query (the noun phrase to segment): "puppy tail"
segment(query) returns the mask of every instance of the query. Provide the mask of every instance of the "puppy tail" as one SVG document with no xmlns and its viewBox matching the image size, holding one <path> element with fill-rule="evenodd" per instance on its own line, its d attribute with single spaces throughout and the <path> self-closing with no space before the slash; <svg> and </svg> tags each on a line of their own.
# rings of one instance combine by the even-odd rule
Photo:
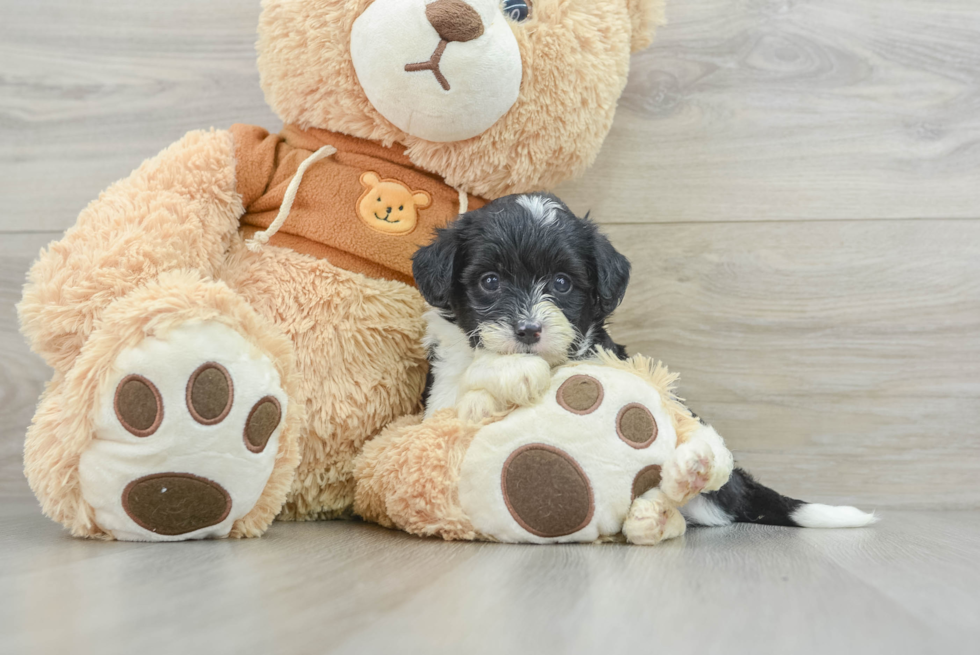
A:
<svg viewBox="0 0 980 655">
<path fill-rule="evenodd" d="M 690 525 L 719 526 L 739 522 L 805 528 L 842 528 L 863 527 L 877 522 L 880 518 L 851 506 L 833 506 L 809 503 L 784 496 L 754 480 L 746 471 L 736 468 L 727 484 L 717 491 L 702 494 L 680 509 Z"/>
</svg>

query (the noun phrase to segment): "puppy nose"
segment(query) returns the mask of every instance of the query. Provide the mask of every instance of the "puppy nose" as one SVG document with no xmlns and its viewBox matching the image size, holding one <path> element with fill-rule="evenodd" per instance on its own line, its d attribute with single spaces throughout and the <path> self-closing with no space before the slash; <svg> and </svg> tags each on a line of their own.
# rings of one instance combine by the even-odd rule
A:
<svg viewBox="0 0 980 655">
<path fill-rule="evenodd" d="M 481 18 L 475 9 L 462 0 L 437 0 L 427 6 L 425 11 L 427 19 L 442 39 L 451 42 L 466 42 L 477 38 L 483 34 L 484 28 Z"/>
<path fill-rule="evenodd" d="M 528 345 L 532 345 L 538 342 L 541 336 L 542 327 L 540 322 L 524 321 L 520 321 L 515 328 L 515 335 L 520 342 Z"/>
</svg>

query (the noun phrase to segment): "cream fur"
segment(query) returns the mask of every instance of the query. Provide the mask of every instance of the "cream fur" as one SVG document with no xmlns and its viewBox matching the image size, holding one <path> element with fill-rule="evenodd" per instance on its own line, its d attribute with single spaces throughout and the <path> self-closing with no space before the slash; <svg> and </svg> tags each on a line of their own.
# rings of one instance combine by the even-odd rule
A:
<svg viewBox="0 0 980 655">
<path fill-rule="evenodd" d="M 622 363 L 610 353 L 600 352 L 597 360 L 564 365 L 556 370 L 543 401 L 492 417 L 480 425 L 462 419 L 452 410 L 437 411 L 431 419 L 409 418 L 393 425 L 367 446 L 357 461 L 356 511 L 369 520 L 417 534 L 452 539 L 480 539 L 540 543 L 609 540 L 622 533 L 630 543 L 651 544 L 682 535 L 687 527 L 678 509 L 679 503 L 660 487 L 631 500 L 629 491 L 636 472 L 652 464 L 661 464 L 677 484 L 698 479 L 702 487 L 721 476 L 727 480 L 723 443 L 707 432 L 673 394 L 677 377 L 661 364 L 638 355 Z M 561 449 L 576 460 L 588 474 L 597 502 L 594 516 L 586 527 L 575 533 L 557 538 L 543 538 L 527 532 L 513 520 L 503 501 L 500 486 L 502 464 L 517 447 L 537 442 Z M 552 395 L 566 378 L 576 374 L 588 374 L 600 380 L 607 394 L 598 410 L 580 417 L 559 408 Z M 620 407 L 639 401 L 653 412 L 661 432 L 649 448 L 634 449 L 618 438 L 613 427 Z M 723 463 L 720 472 L 713 469 L 715 459 Z M 711 460 L 687 456 L 691 452 Z"/>
<path fill-rule="evenodd" d="M 442 40 L 426 18 L 426 0 L 375 0 L 354 22 L 351 37 L 351 58 L 360 85 L 373 106 L 388 120 L 408 134 L 434 142 L 455 142 L 478 136 L 490 127 L 513 106 L 519 96 L 522 74 L 521 55 L 509 22 L 503 15 L 499 0 L 468 0 L 468 4 L 477 12 L 484 26 L 483 34 L 478 38 L 464 42 L 452 42 L 443 48 L 439 69 L 450 88 L 445 90 L 432 71 L 405 71 L 406 64 L 428 62 Z"/>
<path fill-rule="evenodd" d="M 75 364 L 65 377 L 58 373 L 48 386 L 28 433 L 25 449 L 25 473 L 46 514 L 67 526 L 74 536 L 105 537 L 109 535 L 95 522 L 93 508 L 83 499 L 78 471 L 80 456 L 88 449 L 95 434 L 95 419 L 103 398 L 112 391 L 113 364 L 122 352 L 139 344 L 147 336 L 166 337 L 170 331 L 191 321 L 213 321 L 236 330 L 273 361 L 284 389 L 291 397 L 297 397 L 299 384 L 292 345 L 277 328 L 261 317 L 223 283 L 203 281 L 194 271 L 173 271 L 130 293 L 105 312 L 98 326 L 77 355 Z M 299 428 L 304 422 L 302 403 L 291 403 L 280 436 L 276 463 L 265 489 L 254 509 L 232 526 L 231 536 L 258 536 L 275 516 L 286 497 L 299 457 L 297 441 Z"/>
<path fill-rule="evenodd" d="M 395 419 L 418 411 L 428 365 L 422 343 L 424 302 L 416 290 L 398 282 L 373 279 L 337 268 L 327 262 L 281 248 L 267 247 L 259 255 L 249 252 L 240 239 L 233 240 L 226 263 L 218 275 L 259 313 L 274 321 L 296 348 L 299 383 L 307 419 L 299 434 L 302 460 L 297 468 L 293 488 L 279 518 L 294 520 L 334 518 L 349 513 L 354 494 L 353 460 L 365 443 Z"/>
<path fill-rule="evenodd" d="M 414 163 L 445 178 L 449 184 L 479 196 L 496 197 L 510 193 L 547 189 L 582 173 L 593 162 L 612 123 L 617 101 L 626 83 L 630 52 L 648 46 L 656 27 L 663 21 L 664 0 L 536 0 L 531 18 L 523 23 L 510 23 L 524 63 L 520 94 L 515 104 L 490 129 L 466 141 L 441 143 L 414 137 L 392 124 L 371 104 L 358 81 L 349 52 L 353 23 L 372 0 L 305 0 L 264 0 L 259 42 L 259 66 L 268 102 L 285 121 L 306 127 L 315 126 L 389 144 L 403 143 Z"/>
<path fill-rule="evenodd" d="M 234 331 L 273 362 L 290 402 L 272 473 L 255 507 L 232 525 L 230 537 L 258 536 L 282 507 L 281 517 L 300 520 L 345 515 L 355 498 L 355 459 L 369 439 L 397 418 L 416 411 L 426 372 L 421 297 L 403 283 L 374 280 L 274 246 L 250 253 L 238 233 L 243 201 L 236 190 L 234 137 L 228 132 L 211 130 L 190 133 L 104 192 L 80 214 L 77 224 L 43 251 L 30 273 L 18 310 L 24 335 L 55 372 L 42 397 L 25 443 L 25 472 L 46 513 L 80 536 L 107 537 L 82 495 L 78 469 L 80 456 L 92 444 L 96 409 L 104 404 L 119 353 L 149 338 L 162 338 L 187 323 L 214 321 Z M 379 114 L 358 83 L 350 55 L 351 27 L 372 0 L 264 0 L 259 42 L 259 66 L 268 101 L 285 121 L 406 147 L 407 156 L 454 187 L 488 197 L 551 186 L 582 172 L 594 159 L 611 124 L 618 98 L 625 84 L 631 50 L 647 43 L 661 16 L 663 0 L 538 0 L 531 21 L 510 25 L 522 59 L 521 92 L 512 107 L 484 133 L 464 141 L 438 143 L 407 135 Z M 376 487 L 393 496 L 380 510 L 377 497 L 363 505 L 416 531 L 472 538 L 473 530 L 458 513 L 452 493 L 418 490 L 426 478 L 421 470 L 403 471 L 391 462 L 390 484 L 402 479 L 408 488 Z M 420 443 L 402 443 L 395 429 L 377 444 L 396 444 L 433 465 L 432 475 L 454 488 L 453 476 L 472 433 L 446 424 L 455 440 L 424 451 L 432 426 L 419 426 Z M 423 498 L 442 509 L 425 514 L 414 502 Z M 450 516 L 436 528 L 425 527 L 437 516 Z M 379 465 L 388 455 L 371 449 Z"/>
<path fill-rule="evenodd" d="M 267 246 L 261 253 L 249 252 L 237 231 L 241 202 L 234 190 L 233 142 L 226 132 L 192 133 L 100 196 L 61 241 L 48 247 L 32 270 L 19 308 L 24 333 L 57 372 L 42 398 L 25 444 L 25 472 L 46 513 L 79 536 L 107 536 L 95 523 L 92 508 L 81 498 L 77 462 L 93 436 L 92 412 L 106 392 L 104 382 L 120 350 L 188 321 L 216 320 L 236 330 L 264 350 L 275 363 L 291 401 L 276 466 L 255 509 L 234 525 L 230 536 L 256 536 L 262 533 L 289 497 L 281 516 L 295 520 L 335 517 L 349 511 L 354 495 L 353 461 L 365 441 L 397 417 L 416 411 L 427 367 L 422 346 L 422 299 L 415 290 L 396 282 L 371 279 L 291 251 Z"/>
<path fill-rule="evenodd" d="M 452 411 L 442 411 L 422 424 L 419 417 L 406 417 L 394 423 L 379 436 L 367 444 L 356 462 L 356 478 L 358 482 L 353 510 L 366 519 L 388 527 L 395 527 L 422 536 L 438 536 L 448 540 L 470 540 L 482 538 L 475 530 L 460 506 L 458 491 L 460 465 L 479 426 L 459 422 Z"/>
<path fill-rule="evenodd" d="M 233 525 L 256 505 L 274 468 L 282 422 L 272 434 L 265 449 L 258 454 L 247 449 L 243 435 L 249 413 L 259 400 L 272 395 L 288 415 L 289 399 L 280 385 L 273 361 L 236 331 L 220 323 L 190 321 L 159 335 L 149 336 L 121 353 L 113 363 L 113 371 L 101 393 L 101 407 L 95 408 L 94 439 L 80 457 L 79 473 L 83 498 L 95 509 L 96 523 L 117 539 L 132 541 L 171 541 L 229 536 Z M 160 535 L 139 525 L 124 510 L 122 496 L 128 484 L 146 475 L 172 472 L 193 474 L 218 484 L 229 494 L 232 505 L 227 517 L 218 523 L 180 535 Z M 161 424 L 150 438 L 136 437 L 123 427 L 116 415 L 114 390 L 125 376 L 139 373 L 150 379 L 160 393 L 163 407 Z M 186 390 L 191 374 L 207 360 L 224 364 L 232 380 L 233 398 L 228 415 L 216 425 L 202 425 L 187 411 Z M 165 369 L 158 366 L 161 359 L 168 361 Z"/>
<path fill-rule="evenodd" d="M 665 540 L 682 536 L 686 531 L 686 522 L 682 514 L 668 497 L 659 489 L 653 489 L 634 501 L 623 523 L 622 532 L 629 543 L 640 545 L 655 545 Z"/>
<path fill-rule="evenodd" d="M 529 406 L 538 401 L 551 385 L 551 366 L 543 359 L 535 355 L 525 354 L 510 354 L 502 355 L 480 349 L 463 376 L 457 410 L 460 418 L 467 421 L 478 422 L 496 415 L 506 413 L 518 407 Z"/>
</svg>

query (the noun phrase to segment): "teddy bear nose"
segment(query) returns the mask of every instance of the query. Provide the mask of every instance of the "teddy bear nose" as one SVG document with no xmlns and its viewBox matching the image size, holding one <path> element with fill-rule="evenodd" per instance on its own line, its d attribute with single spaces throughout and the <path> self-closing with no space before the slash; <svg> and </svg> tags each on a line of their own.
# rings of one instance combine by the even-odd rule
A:
<svg viewBox="0 0 980 655">
<path fill-rule="evenodd" d="M 483 34 L 484 28 L 481 18 L 475 9 L 462 0 L 438 0 L 426 6 L 426 17 L 435 30 L 443 40 L 451 42 L 466 42 L 477 38 Z"/>
</svg>

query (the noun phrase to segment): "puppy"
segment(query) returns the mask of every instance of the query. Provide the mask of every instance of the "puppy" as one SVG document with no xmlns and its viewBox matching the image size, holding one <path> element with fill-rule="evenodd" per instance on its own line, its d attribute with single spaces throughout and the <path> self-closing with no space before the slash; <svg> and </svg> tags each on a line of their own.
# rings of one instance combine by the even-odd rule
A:
<svg viewBox="0 0 980 655">
<path fill-rule="evenodd" d="M 623 299 L 630 276 L 630 263 L 587 218 L 577 218 L 556 196 L 546 194 L 507 196 L 466 214 L 438 233 L 435 241 L 417 252 L 412 268 L 419 290 L 432 308 L 426 315 L 430 370 L 424 397 L 427 417 L 441 409 L 455 407 L 462 418 L 476 421 L 538 400 L 550 386 L 552 367 L 568 361 L 587 358 L 600 346 L 625 359 L 626 350 L 611 340 L 605 323 Z M 857 527 L 872 524 L 877 518 L 855 508 L 811 504 L 783 496 L 759 483 L 744 471 L 735 467 L 727 484 L 716 491 L 703 493 L 680 509 L 691 525 L 725 525 L 736 522 L 805 527 Z M 665 471 L 665 483 L 695 479 L 703 467 L 696 457 L 684 457 Z M 722 440 L 712 428 L 701 421 L 707 438 Z"/>
<path fill-rule="evenodd" d="M 535 401 L 550 385 L 551 367 L 590 356 L 599 345 L 624 357 L 625 349 L 611 340 L 605 323 L 624 297 L 630 276 L 630 263 L 588 219 L 578 218 L 557 197 L 548 194 L 510 195 L 466 214 L 438 234 L 434 242 L 416 253 L 412 268 L 418 288 L 432 309 L 426 314 L 430 369 L 424 400 L 427 416 L 446 407 L 456 407 L 461 417 L 475 421 Z"/>
</svg>

